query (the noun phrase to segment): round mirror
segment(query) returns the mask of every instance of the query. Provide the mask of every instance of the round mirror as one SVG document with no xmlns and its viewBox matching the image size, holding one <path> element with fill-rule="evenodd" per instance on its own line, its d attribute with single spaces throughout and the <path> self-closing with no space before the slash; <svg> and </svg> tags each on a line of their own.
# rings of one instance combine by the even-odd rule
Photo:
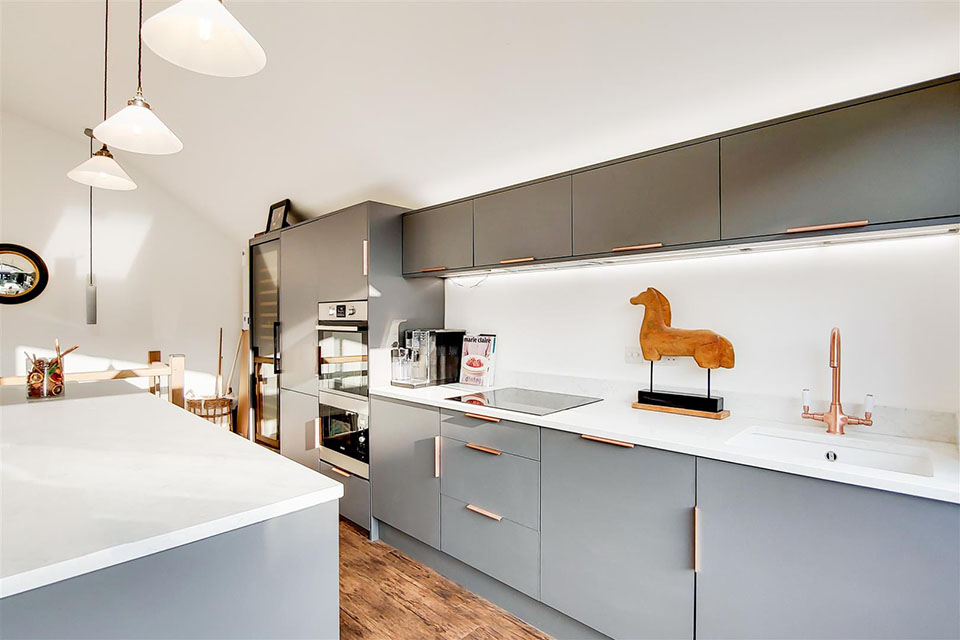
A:
<svg viewBox="0 0 960 640">
<path fill-rule="evenodd" d="M 27 248 L 19 245 L 4 243 L 0 243 L 0 304 L 19 304 L 36 298 L 44 289 L 48 282 L 48 271 L 45 264 L 38 254 Z"/>
</svg>

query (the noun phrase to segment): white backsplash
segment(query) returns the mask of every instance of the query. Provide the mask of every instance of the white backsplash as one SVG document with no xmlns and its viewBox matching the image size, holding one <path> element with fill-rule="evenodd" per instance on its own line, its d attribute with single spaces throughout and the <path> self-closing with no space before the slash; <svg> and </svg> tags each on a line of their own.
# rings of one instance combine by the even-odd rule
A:
<svg viewBox="0 0 960 640">
<path fill-rule="evenodd" d="M 800 423 L 800 390 L 805 387 L 812 389 L 814 412 L 827 409 L 831 388 L 828 349 L 830 327 L 840 326 L 843 340 L 842 400 L 846 411 L 859 414 L 865 393 L 876 395 L 875 425 L 864 431 L 948 442 L 958 441 L 957 413 L 960 406 L 960 240 L 956 235 L 892 240 L 704 258 L 455 279 L 445 283 L 446 327 L 495 333 L 498 337 L 497 387 L 509 384 L 631 401 L 638 388 L 648 388 L 648 364 L 626 364 L 624 349 L 637 346 L 643 308 L 629 305 L 630 297 L 652 285 L 670 298 L 676 328 L 710 328 L 733 341 L 737 366 L 713 372 L 713 389 L 737 415 Z M 673 366 L 656 365 L 656 389 L 704 391 L 705 373 L 686 357 Z"/>
</svg>

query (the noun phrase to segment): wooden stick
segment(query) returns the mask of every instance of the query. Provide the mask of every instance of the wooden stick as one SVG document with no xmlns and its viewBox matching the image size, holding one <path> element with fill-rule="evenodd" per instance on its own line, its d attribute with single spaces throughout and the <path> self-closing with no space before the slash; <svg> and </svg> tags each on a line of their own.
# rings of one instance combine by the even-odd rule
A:
<svg viewBox="0 0 960 640">
<path fill-rule="evenodd" d="M 221 397 L 223 393 L 223 389 L 222 385 L 223 381 L 222 374 L 222 352 L 223 330 L 222 326 L 219 330 L 218 357 L 217 374 L 215 386 L 215 397 Z"/>
<path fill-rule="evenodd" d="M 67 355 L 75 350 L 79 348 L 79 345 L 75 345 L 69 349 L 65 351 L 61 354 L 61 358 Z"/>
<path fill-rule="evenodd" d="M 227 393 L 229 393 L 232 388 L 232 382 L 239 358 L 242 344 L 243 336 L 243 330 L 241 330 L 238 337 L 238 341 L 234 359 L 227 382 Z"/>
<path fill-rule="evenodd" d="M 63 374 L 63 368 L 62 357 L 60 349 L 59 339 L 55 337 L 55 349 L 57 358 L 57 362 L 60 369 Z"/>
</svg>

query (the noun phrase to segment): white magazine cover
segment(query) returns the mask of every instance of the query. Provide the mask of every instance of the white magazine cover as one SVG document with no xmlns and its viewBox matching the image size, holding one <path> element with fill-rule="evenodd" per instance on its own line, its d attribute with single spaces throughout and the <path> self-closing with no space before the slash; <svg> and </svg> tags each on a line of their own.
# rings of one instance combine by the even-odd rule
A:
<svg viewBox="0 0 960 640">
<path fill-rule="evenodd" d="M 461 361 L 460 382 L 464 384 L 483 387 L 493 386 L 494 382 L 496 343 L 496 336 L 492 334 L 466 334 L 464 337 Z"/>
</svg>

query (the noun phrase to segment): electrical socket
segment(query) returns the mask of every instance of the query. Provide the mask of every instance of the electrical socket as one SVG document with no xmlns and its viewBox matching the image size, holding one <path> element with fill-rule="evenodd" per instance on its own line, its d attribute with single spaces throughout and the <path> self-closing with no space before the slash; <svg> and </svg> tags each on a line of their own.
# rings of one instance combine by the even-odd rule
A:
<svg viewBox="0 0 960 640">
<path fill-rule="evenodd" d="M 649 362 L 643 358 L 642 351 L 639 346 L 635 347 L 629 346 L 625 348 L 624 359 L 627 364 L 641 364 L 645 365 Z M 678 366 L 680 362 L 679 356 L 662 356 L 660 360 L 656 362 L 656 367 L 671 367 Z"/>
</svg>

